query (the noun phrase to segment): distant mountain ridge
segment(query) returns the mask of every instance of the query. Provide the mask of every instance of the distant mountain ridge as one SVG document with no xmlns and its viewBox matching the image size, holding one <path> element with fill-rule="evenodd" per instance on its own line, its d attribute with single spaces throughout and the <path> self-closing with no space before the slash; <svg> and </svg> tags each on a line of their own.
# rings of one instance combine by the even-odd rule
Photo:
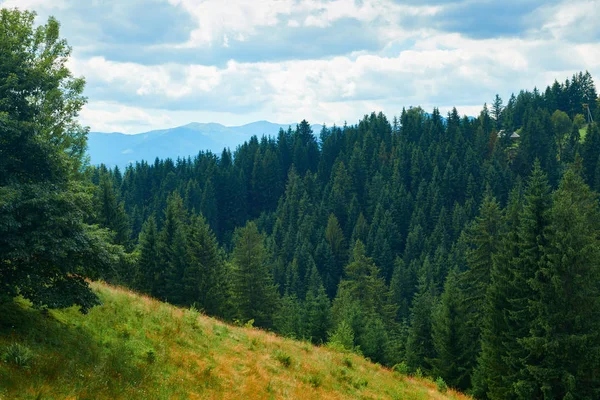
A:
<svg viewBox="0 0 600 400">
<path fill-rule="evenodd" d="M 131 163 L 144 160 L 151 162 L 157 157 L 163 159 L 168 157 L 174 159 L 181 157 L 193 156 L 202 151 L 211 151 L 219 155 L 226 146 L 233 151 L 236 147 L 253 136 L 276 136 L 280 128 L 286 130 L 291 126 L 294 130 L 297 123 L 289 124 L 278 124 L 265 121 L 258 121 L 244 125 L 228 127 L 218 123 L 199 123 L 195 122 L 169 129 L 157 130 L 136 134 L 91 132 L 88 136 L 88 153 L 92 165 L 104 164 L 110 167 L 118 166 L 122 168 Z M 323 125 L 312 125 L 313 132 L 318 135 Z"/>
</svg>

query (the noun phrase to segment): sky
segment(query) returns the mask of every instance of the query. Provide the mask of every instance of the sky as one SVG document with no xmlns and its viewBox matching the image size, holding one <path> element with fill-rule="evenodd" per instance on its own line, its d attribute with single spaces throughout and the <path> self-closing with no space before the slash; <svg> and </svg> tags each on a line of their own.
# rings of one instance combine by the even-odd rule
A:
<svg viewBox="0 0 600 400">
<path fill-rule="evenodd" d="M 18 7 L 37 11 L 40 25 L 53 15 L 61 22 L 61 33 L 74 49 L 69 65 L 75 76 L 85 76 L 88 101 L 79 119 L 93 131 L 135 133 L 183 125 L 192 122 L 215 122 L 230 126 L 261 120 L 288 124 L 305 119 L 312 123 L 355 124 L 365 114 L 382 111 L 390 118 L 401 113 L 402 107 L 421 106 L 430 112 L 436 106 L 445 115 L 454 105 L 461 114 L 477 116 L 484 103 L 491 103 L 497 92 L 506 102 L 512 93 L 523 89 L 544 88 L 555 80 L 562 82 L 576 72 L 588 70 L 600 82 L 600 0 L 297 0 L 0 0 L 0 7 Z"/>
</svg>

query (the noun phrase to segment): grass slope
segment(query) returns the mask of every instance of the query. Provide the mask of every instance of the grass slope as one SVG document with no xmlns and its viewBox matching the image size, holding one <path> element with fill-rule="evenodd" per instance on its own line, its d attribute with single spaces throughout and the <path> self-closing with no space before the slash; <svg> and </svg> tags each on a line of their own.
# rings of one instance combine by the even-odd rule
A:
<svg viewBox="0 0 600 400">
<path fill-rule="evenodd" d="M 31 309 L 24 300 L 3 306 L 0 313 L 0 399 L 245 399 L 344 399 L 348 398 L 375 399 L 467 399 L 462 395 L 451 391 L 441 394 L 432 381 L 404 376 L 372 363 L 354 354 L 346 354 L 277 336 L 257 329 L 230 326 L 192 310 L 180 309 L 120 288 L 94 282 L 93 286 L 103 303 L 84 317 L 75 308 L 45 313 Z"/>
</svg>

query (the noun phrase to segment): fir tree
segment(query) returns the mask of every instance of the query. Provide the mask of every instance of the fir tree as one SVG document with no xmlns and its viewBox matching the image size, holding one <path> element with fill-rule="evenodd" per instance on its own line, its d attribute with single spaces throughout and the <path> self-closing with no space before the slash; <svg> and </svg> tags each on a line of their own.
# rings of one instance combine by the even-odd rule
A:
<svg viewBox="0 0 600 400">
<path fill-rule="evenodd" d="M 406 346 L 406 360 L 407 364 L 411 370 L 415 371 L 419 369 L 424 373 L 430 374 L 432 367 L 431 362 L 435 357 L 435 350 L 432 335 L 432 312 L 435 301 L 435 297 L 431 285 L 423 275 L 419 280 L 419 289 L 415 296 L 411 310 L 410 321 Z"/>
<path fill-rule="evenodd" d="M 216 238 L 202 215 L 193 217 L 187 237 L 189 249 L 189 264 L 185 267 L 183 277 L 183 288 L 187 304 L 194 304 L 210 315 L 216 315 L 223 316 L 226 311 L 228 289 L 227 272 L 221 257 Z"/>
<path fill-rule="evenodd" d="M 444 290 L 439 301 L 434 305 L 432 313 L 432 326 L 431 331 L 433 346 L 435 350 L 435 357 L 430 361 L 432 365 L 431 375 L 442 377 L 448 385 L 464 391 L 470 387 L 470 371 L 464 366 L 468 364 L 468 359 L 473 352 L 473 342 L 470 341 L 465 322 L 467 311 L 466 304 L 458 283 L 458 272 L 454 269 L 448 276 L 444 286 Z"/>
<path fill-rule="evenodd" d="M 257 327 L 270 327 L 272 323 L 272 318 L 277 302 L 277 289 L 273 282 L 269 267 L 267 251 L 264 245 L 264 237 L 259 233 L 255 223 L 249 222 L 245 227 L 237 229 L 234 238 L 234 247 L 232 255 L 233 266 L 232 277 L 232 290 L 239 318 L 244 321 L 254 319 Z"/>
<path fill-rule="evenodd" d="M 529 352 L 526 361 L 527 371 L 531 374 L 536 392 L 545 398 L 591 399 L 600 397 L 600 379 L 598 359 L 600 352 L 600 290 L 598 283 L 600 276 L 600 244 L 598 234 L 600 230 L 600 215 L 596 196 L 574 170 L 570 169 L 565 174 L 558 189 L 553 196 L 553 203 L 550 213 L 551 223 L 548 232 L 548 246 L 544 256 L 544 262 L 531 283 L 536 295 L 528 304 L 533 317 L 529 336 L 523 340 L 524 347 Z"/>
<path fill-rule="evenodd" d="M 153 216 L 150 216 L 143 225 L 142 230 L 140 234 L 138 247 L 139 255 L 138 263 L 136 273 L 134 280 L 134 286 L 139 290 L 150 295 L 155 296 L 159 295 L 158 286 L 158 276 L 160 272 L 160 264 L 158 246 L 158 234 L 155 220 Z"/>
</svg>

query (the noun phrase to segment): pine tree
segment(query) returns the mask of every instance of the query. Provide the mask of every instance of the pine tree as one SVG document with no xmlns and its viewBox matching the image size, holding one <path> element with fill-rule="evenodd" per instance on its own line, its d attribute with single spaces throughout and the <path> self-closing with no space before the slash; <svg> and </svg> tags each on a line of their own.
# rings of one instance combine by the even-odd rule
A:
<svg viewBox="0 0 600 400">
<path fill-rule="evenodd" d="M 267 252 L 264 243 L 264 237 L 259 233 L 255 223 L 249 222 L 245 227 L 236 229 L 234 240 L 234 247 L 232 255 L 233 266 L 232 277 L 232 290 L 239 319 L 246 321 L 254 319 L 257 327 L 270 327 L 272 323 L 272 318 L 277 302 L 277 290 L 272 279 Z"/>
<path fill-rule="evenodd" d="M 431 331 L 435 357 L 430 361 L 432 365 L 431 376 L 442 377 L 449 386 L 465 391 L 470 387 L 470 371 L 464 366 L 468 364 L 468 358 L 473 352 L 473 344 L 470 340 L 465 323 L 467 311 L 463 294 L 460 290 L 458 282 L 458 272 L 454 269 L 448 276 L 444 286 L 444 290 L 439 301 L 434 305 L 432 313 L 432 326 Z"/>
<path fill-rule="evenodd" d="M 415 296 L 411 309 L 410 322 L 406 346 L 406 360 L 407 364 L 411 370 L 415 371 L 419 369 L 424 373 L 430 374 L 432 367 L 431 362 L 435 357 L 435 349 L 432 336 L 432 312 L 435 301 L 435 296 L 431 287 L 431 283 L 426 280 L 424 276 L 419 277 L 419 289 Z"/>
<path fill-rule="evenodd" d="M 181 279 L 183 275 L 183 271 L 188 261 L 185 229 L 187 220 L 187 213 L 183 206 L 183 201 L 179 194 L 175 192 L 169 196 L 165 213 L 165 219 L 160 233 L 158 246 L 159 254 L 160 270 L 157 275 L 154 295 L 162 299 L 179 304 L 182 300 L 182 294 Z"/>
<path fill-rule="evenodd" d="M 308 289 L 304 305 L 305 320 L 307 337 L 317 344 L 322 343 L 326 340 L 331 323 L 330 302 L 317 270 L 315 266 L 310 272 L 310 276 L 308 285 Z"/>
<path fill-rule="evenodd" d="M 333 258 L 333 263 L 330 270 L 327 272 L 332 283 L 337 284 L 342 274 L 343 267 L 347 260 L 347 252 L 348 252 L 345 238 L 341 227 L 338 220 L 334 214 L 330 214 L 325 231 L 325 237 Z"/>
<path fill-rule="evenodd" d="M 185 267 L 183 277 L 183 288 L 187 304 L 193 304 L 202 309 L 208 314 L 222 316 L 226 313 L 228 288 L 226 268 L 221 256 L 216 238 L 202 215 L 193 217 L 187 237 L 189 249 L 189 264 Z"/>
<path fill-rule="evenodd" d="M 600 154 L 600 131 L 596 123 L 590 123 L 587 128 L 587 132 L 583 143 L 581 147 L 581 154 L 583 158 L 583 167 L 586 181 L 590 186 L 594 184 L 595 180 L 595 174 L 598 158 Z"/>
<path fill-rule="evenodd" d="M 304 328 L 304 324 L 302 312 L 302 307 L 296 295 L 287 293 L 281 299 L 279 308 L 276 311 L 273 316 L 273 327 L 275 331 L 284 336 L 297 339 L 302 339 L 303 337 L 302 333 Z"/>
<path fill-rule="evenodd" d="M 513 279 L 511 268 L 519 254 L 519 224 L 523 197 L 521 188 L 517 186 L 511 194 L 506 213 L 504 235 L 501 241 L 500 248 L 493 260 L 490 285 L 486 293 L 482 325 L 481 353 L 478 360 L 478 364 L 473 376 L 474 394 L 479 397 L 502 398 L 509 398 L 512 383 L 507 384 L 509 367 L 506 361 L 506 347 L 510 339 L 509 313 L 512 308 L 509 298 Z M 539 163 L 535 170 L 534 175 L 539 169 Z"/>
<path fill-rule="evenodd" d="M 160 264 L 158 248 L 158 234 L 155 219 L 151 215 L 142 226 L 142 230 L 140 234 L 138 247 L 139 255 L 138 263 L 134 283 L 134 287 L 143 292 L 154 296 L 158 295 L 157 279 L 160 272 Z"/>
<path fill-rule="evenodd" d="M 122 245 L 129 246 L 131 230 L 129 224 L 129 219 L 125 211 L 123 203 L 118 201 L 117 194 L 111 180 L 107 175 L 103 175 L 100 181 L 98 199 L 98 219 L 101 226 L 108 228 L 114 232 L 114 243 Z"/>
<path fill-rule="evenodd" d="M 600 397 L 600 374 L 598 361 L 600 353 L 600 291 L 598 284 L 600 277 L 600 244 L 599 240 L 600 220 L 597 197 L 574 170 L 570 169 L 565 174 L 558 189 L 553 196 L 553 203 L 550 213 L 551 224 L 548 233 L 548 245 L 542 266 L 531 283 L 536 295 L 528 304 L 533 317 L 529 336 L 522 341 L 528 353 L 526 361 L 527 371 L 532 375 L 534 388 L 545 398 L 591 399 Z"/>
<path fill-rule="evenodd" d="M 459 278 L 465 301 L 468 305 L 467 314 L 465 318 L 466 332 L 469 341 L 474 344 L 472 352 L 465 361 L 463 367 L 471 372 L 476 364 L 476 359 L 480 350 L 481 328 L 481 322 L 484 317 L 486 292 L 490 283 L 493 258 L 500 247 L 500 240 L 502 232 L 502 212 L 498 203 L 489 191 L 484 196 L 479 215 L 467 230 L 464 239 L 469 246 L 466 252 L 466 257 L 468 268 Z"/>
</svg>

